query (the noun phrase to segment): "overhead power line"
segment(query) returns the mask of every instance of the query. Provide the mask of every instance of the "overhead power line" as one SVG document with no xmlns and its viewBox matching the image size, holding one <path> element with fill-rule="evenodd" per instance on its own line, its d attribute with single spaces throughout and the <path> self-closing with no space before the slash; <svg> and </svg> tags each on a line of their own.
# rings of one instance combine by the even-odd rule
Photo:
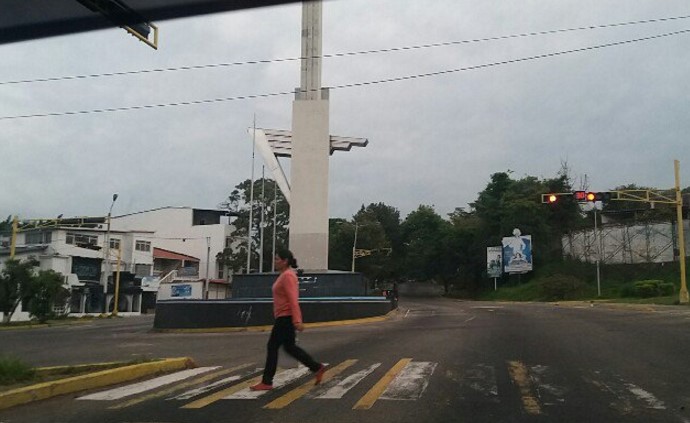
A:
<svg viewBox="0 0 690 423">
<path fill-rule="evenodd" d="M 690 29 L 685 29 L 646 37 L 603 44 L 555 52 L 547 53 L 519 58 L 447 70 L 389 78 L 378 80 L 336 85 L 328 87 L 332 89 L 341 89 L 358 87 L 425 78 L 448 74 L 481 69 L 560 56 L 641 42 L 689 33 Z M 0 121 L 4 120 L 45 117 L 127 111 L 145 109 L 203 104 L 280 96 L 293 95 L 295 91 L 284 91 L 275 93 L 244 95 L 220 98 L 148 105 L 130 106 L 85 110 L 11 116 L 0 116 Z"/>
<path fill-rule="evenodd" d="M 319 57 L 323 58 L 335 58 L 384 53 L 405 51 L 486 42 L 546 35 L 579 31 L 657 23 L 688 19 L 690 15 L 642 20 L 596 25 L 531 32 L 474 39 L 443 42 L 388 48 L 326 54 Z M 96 78 L 144 74 L 206 69 L 287 62 L 303 60 L 303 57 L 292 57 L 290 58 L 281 58 L 243 61 L 196 65 L 114 72 L 53 77 L 8 81 L 0 81 L 0 85 L 9 85 L 89 79 Z"/>
</svg>

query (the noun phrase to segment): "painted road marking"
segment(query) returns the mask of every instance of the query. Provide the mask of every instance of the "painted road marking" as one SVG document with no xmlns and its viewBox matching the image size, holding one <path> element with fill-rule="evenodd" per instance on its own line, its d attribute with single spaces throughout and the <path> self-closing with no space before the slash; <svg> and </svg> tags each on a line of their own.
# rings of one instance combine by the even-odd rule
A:
<svg viewBox="0 0 690 423">
<path fill-rule="evenodd" d="M 227 396 L 256 384 L 261 381 L 262 376 L 258 376 L 240 383 L 194 401 L 185 405 L 180 408 L 189 409 L 197 409 L 202 408 Z"/>
<path fill-rule="evenodd" d="M 289 369 L 276 375 L 273 381 L 273 391 L 291 383 L 311 372 L 307 367 L 301 365 L 298 367 Z M 248 386 L 246 388 L 224 397 L 222 399 L 257 399 L 271 391 L 252 391 Z"/>
<path fill-rule="evenodd" d="M 220 386 L 226 385 L 251 375 L 262 371 L 262 368 L 257 368 L 255 369 L 246 371 L 238 375 L 234 375 L 200 387 L 185 392 L 173 397 L 167 398 L 167 400 L 187 400 L 213 390 L 214 389 Z M 224 374 L 232 373 L 229 371 Z"/>
<path fill-rule="evenodd" d="M 657 399 L 654 395 L 639 387 L 631 383 L 626 383 L 625 385 L 628 390 L 639 399 L 647 404 L 647 408 L 662 410 L 666 409 L 664 402 Z"/>
<path fill-rule="evenodd" d="M 280 397 L 263 407 L 269 409 L 278 409 L 283 408 L 298 399 L 305 395 L 316 386 L 313 381 L 310 381 Z M 349 359 L 341 363 L 337 366 L 327 370 L 324 374 L 322 382 L 326 382 L 335 376 L 339 374 L 357 362 L 357 359 Z"/>
<path fill-rule="evenodd" d="M 634 408 L 633 403 L 643 402 L 644 408 L 660 410 L 666 410 L 666 406 L 664 402 L 658 399 L 651 393 L 634 384 L 614 376 L 606 379 L 614 379 L 613 382 L 606 383 L 584 377 L 586 381 L 596 386 L 602 390 L 608 392 L 620 402 L 612 405 L 617 409 L 623 413 L 627 414 L 633 411 Z M 594 373 L 599 375 L 599 371 Z"/>
<path fill-rule="evenodd" d="M 115 400 L 120 399 L 173 383 L 204 373 L 220 368 L 219 365 L 214 367 L 203 367 L 185 370 L 177 372 L 145 381 L 125 386 L 108 390 L 92 394 L 77 398 L 79 400 Z"/>
<path fill-rule="evenodd" d="M 420 398 L 427 387 L 431 376 L 437 366 L 437 363 L 429 362 L 409 362 L 388 386 L 379 399 L 392 400 L 416 400 Z"/>
<path fill-rule="evenodd" d="M 358 410 L 369 409 L 371 408 L 379 397 L 391 382 L 406 365 L 411 362 L 412 358 L 404 358 L 397 362 L 365 395 L 357 402 L 353 408 Z"/>
<path fill-rule="evenodd" d="M 253 363 L 244 364 L 228 369 L 217 371 L 189 381 L 181 383 L 166 389 L 146 395 L 143 395 L 125 402 L 109 407 L 109 409 L 119 409 L 128 407 L 152 399 L 172 394 L 186 388 L 199 385 L 223 376 L 252 365 Z"/>
<path fill-rule="evenodd" d="M 508 370 L 513 382 L 518 386 L 520 393 L 523 407 L 528 414 L 537 415 L 541 414 L 541 407 L 538 400 L 533 393 L 531 387 L 528 371 L 525 365 L 518 361 L 510 361 Z"/>
<path fill-rule="evenodd" d="M 497 402 L 498 400 L 498 391 L 495 368 L 491 366 L 483 364 L 477 364 L 466 371 L 464 376 L 465 382 L 471 389 L 491 398 Z"/>
<path fill-rule="evenodd" d="M 375 363 L 367 368 L 357 372 L 340 381 L 336 379 L 333 381 L 338 383 L 333 386 L 330 384 L 325 384 L 321 390 L 316 392 L 313 398 L 322 399 L 340 399 L 350 390 L 382 364 L 380 363 Z M 325 392 L 320 392 L 325 390 Z"/>
<path fill-rule="evenodd" d="M 565 393 L 568 391 L 563 387 L 548 382 L 547 380 L 552 378 L 551 370 L 548 366 L 540 365 L 529 366 L 531 380 L 536 386 L 537 392 L 543 406 L 549 406 L 565 402 Z"/>
</svg>

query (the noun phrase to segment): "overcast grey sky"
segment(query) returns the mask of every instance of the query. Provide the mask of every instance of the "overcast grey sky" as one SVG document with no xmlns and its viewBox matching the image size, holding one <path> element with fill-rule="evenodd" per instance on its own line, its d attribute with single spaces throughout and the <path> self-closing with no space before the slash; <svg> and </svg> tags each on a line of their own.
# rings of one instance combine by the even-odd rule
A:
<svg viewBox="0 0 690 423">
<path fill-rule="evenodd" d="M 673 159 L 680 159 L 682 186 L 690 186 L 690 119 L 688 113 L 690 58 L 690 33 L 616 46 L 424 78 L 330 91 L 331 134 L 369 138 L 369 146 L 335 154 L 330 161 L 330 216 L 349 218 L 364 204 L 382 202 L 400 209 L 403 217 L 420 204 L 432 205 L 443 215 L 474 200 L 495 172 L 513 170 L 513 176 L 555 177 L 562 161 L 567 161 L 575 178 L 587 174 L 591 189 L 604 190 L 628 183 L 667 189 L 674 186 Z M 251 176 L 251 141 L 246 132 L 256 114 L 257 128 L 291 129 L 291 95 L 207 104 L 67 116 L 0 120 L 0 219 L 12 214 L 27 218 L 107 214 L 113 192 L 120 196 L 112 212 L 117 215 L 169 205 L 213 208 L 227 196 L 235 185 Z M 0 46 L 0 117 L 169 103 L 291 91 L 299 85 L 299 61 L 39 83 L 6 84 L 18 80 L 293 57 L 300 55 L 301 4 L 160 22 L 160 48 L 156 52 L 118 28 Z M 446 0 L 331 0 L 324 3 L 324 54 L 488 38 L 534 32 L 690 15 L 687 0 L 535 0 L 523 2 Z M 334 86 L 457 69 L 647 37 L 690 28 L 690 18 L 663 22 L 568 32 L 394 52 L 324 59 L 323 86 Z M 261 160 L 257 153 L 256 172 L 260 176 Z"/>
</svg>

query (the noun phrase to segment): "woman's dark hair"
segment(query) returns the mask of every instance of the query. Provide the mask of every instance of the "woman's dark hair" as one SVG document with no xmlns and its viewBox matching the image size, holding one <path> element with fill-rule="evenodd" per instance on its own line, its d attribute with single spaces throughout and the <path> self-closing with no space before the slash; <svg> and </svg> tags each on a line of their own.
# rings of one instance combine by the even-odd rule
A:
<svg viewBox="0 0 690 423">
<path fill-rule="evenodd" d="M 289 266 L 293 268 L 297 268 L 298 266 L 297 262 L 293 254 L 290 250 L 286 249 L 282 249 L 278 251 L 276 255 L 282 259 L 287 261 Z"/>
</svg>

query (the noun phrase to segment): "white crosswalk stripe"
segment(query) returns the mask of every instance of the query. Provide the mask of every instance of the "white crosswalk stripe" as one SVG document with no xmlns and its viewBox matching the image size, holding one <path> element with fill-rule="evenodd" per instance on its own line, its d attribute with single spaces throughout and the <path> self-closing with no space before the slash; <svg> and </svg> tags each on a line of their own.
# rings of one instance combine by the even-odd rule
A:
<svg viewBox="0 0 690 423">
<path fill-rule="evenodd" d="M 286 370 L 277 374 L 273 382 L 274 391 L 293 382 L 311 372 L 307 367 L 300 366 L 296 368 Z M 264 395 L 270 391 L 253 391 L 248 388 L 246 388 L 224 398 L 222 399 L 256 399 Z"/>
<path fill-rule="evenodd" d="M 164 386 L 201 374 L 220 368 L 218 365 L 214 367 L 203 367 L 185 370 L 177 372 L 145 381 L 125 386 L 108 390 L 76 398 L 79 400 L 117 400 Z"/>
<path fill-rule="evenodd" d="M 381 365 L 381 363 L 375 363 L 367 368 L 357 372 L 343 379 L 337 378 L 324 386 L 312 394 L 307 396 L 307 398 L 330 399 L 340 399 L 349 391 Z"/>
<path fill-rule="evenodd" d="M 257 373 L 262 371 L 264 369 L 258 368 L 246 372 L 221 379 L 217 381 L 185 392 L 173 397 L 167 398 L 167 400 L 186 400 L 198 396 L 222 386 L 231 384 L 231 383 L 242 379 L 252 374 Z"/>
<path fill-rule="evenodd" d="M 622 411 L 627 412 L 635 408 L 636 405 L 642 408 L 661 410 L 667 409 L 665 403 L 657 398 L 651 393 L 644 389 L 617 376 L 605 376 L 606 381 L 602 381 L 602 375 L 597 372 L 597 378 L 583 377 L 586 381 L 597 387 L 601 390 L 610 394 L 616 398 L 617 408 Z"/>
<path fill-rule="evenodd" d="M 494 401 L 498 401 L 498 390 L 495 367 L 484 364 L 476 364 L 465 371 L 464 378 L 460 380 L 472 390 L 492 399 Z"/>
<path fill-rule="evenodd" d="M 389 385 L 383 393 L 380 398 L 384 400 L 415 400 L 420 398 L 428 386 L 429 380 L 438 363 L 430 362 L 416 362 L 412 361 L 405 366 L 402 370 Z"/>
</svg>

